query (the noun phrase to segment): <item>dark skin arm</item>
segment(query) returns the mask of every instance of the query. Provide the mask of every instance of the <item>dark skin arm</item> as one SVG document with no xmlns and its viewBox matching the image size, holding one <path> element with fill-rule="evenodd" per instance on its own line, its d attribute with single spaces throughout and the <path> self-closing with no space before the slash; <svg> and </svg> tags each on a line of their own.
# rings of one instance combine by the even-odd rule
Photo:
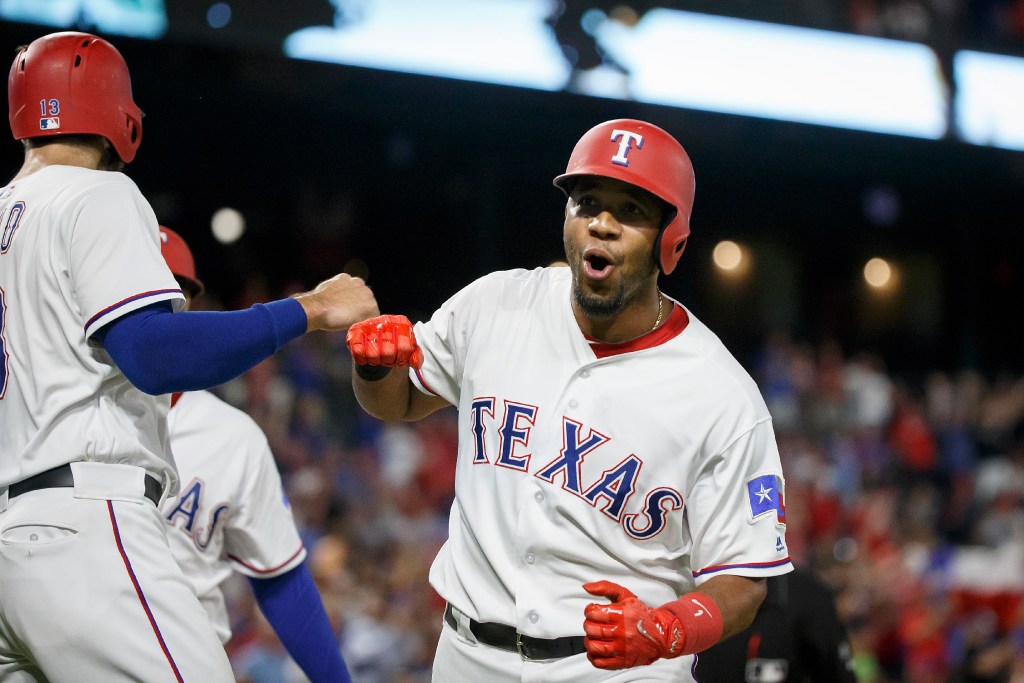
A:
<svg viewBox="0 0 1024 683">
<path fill-rule="evenodd" d="M 415 387 L 409 377 L 408 367 L 394 368 L 381 380 L 369 381 L 359 376 L 354 366 L 352 376 L 353 390 L 358 401 L 365 411 L 373 416 L 386 421 L 413 421 L 421 419 L 434 412 L 449 405 L 445 399 L 424 393 Z"/>
<path fill-rule="evenodd" d="M 719 606 L 723 621 L 723 629 L 722 640 L 746 629 L 752 622 L 757 611 L 767 593 L 766 579 L 727 575 L 721 575 L 710 579 L 697 588 L 695 592 L 706 594 Z"/>
</svg>

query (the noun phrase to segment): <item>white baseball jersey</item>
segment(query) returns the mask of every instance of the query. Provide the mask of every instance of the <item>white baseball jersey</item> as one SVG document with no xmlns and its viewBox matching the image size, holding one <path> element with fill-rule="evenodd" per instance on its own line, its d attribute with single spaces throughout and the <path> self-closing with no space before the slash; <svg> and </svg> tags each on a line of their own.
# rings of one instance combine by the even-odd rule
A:
<svg viewBox="0 0 1024 683">
<path fill-rule="evenodd" d="M 754 382 L 711 331 L 678 303 L 660 328 L 621 345 L 591 343 L 580 330 L 571 308 L 571 271 L 565 267 L 493 273 L 478 280 L 451 298 L 426 322 L 414 328 L 425 362 L 411 377 L 419 389 L 441 396 L 458 407 L 460 433 L 455 496 L 450 518 L 449 538 L 432 564 L 430 582 L 445 599 L 476 620 L 512 625 L 527 635 L 544 638 L 582 634 L 584 606 L 596 600 L 582 589 L 582 583 L 605 579 L 624 585 L 651 606 L 665 604 L 721 572 L 762 578 L 791 570 L 785 538 L 782 472 L 769 414 Z"/>
<path fill-rule="evenodd" d="M 176 480 L 167 445 L 165 423 L 168 400 L 143 394 L 127 380 L 104 350 L 88 343 L 88 338 L 102 326 L 131 311 L 164 299 L 182 303 L 183 295 L 160 255 L 157 219 L 134 183 L 124 174 L 67 166 L 48 166 L 0 190 L 0 338 L 3 366 L 0 376 L 0 487 L 75 460 L 139 465 L 174 487 Z"/>
<path fill-rule="evenodd" d="M 305 559 L 306 553 L 299 535 L 266 437 L 257 424 L 246 414 L 205 391 L 182 393 L 170 411 L 168 421 L 172 448 L 182 484 L 179 496 L 164 503 L 163 511 L 166 522 L 174 528 L 167 533 L 172 551 L 185 572 L 191 579 L 223 643 L 231 636 L 229 620 L 220 586 L 234 570 L 253 578 L 272 578 L 293 569 Z"/>
<path fill-rule="evenodd" d="M 183 302 L 183 296 L 161 255 L 156 217 L 132 181 L 120 173 L 49 165 L 0 189 L 0 325 L 3 367 L 0 383 L 0 669 L 0 680 L 20 680 L 38 670 L 46 680 L 233 681 L 230 663 L 191 586 L 170 552 L 158 509 L 144 495 L 144 470 L 164 479 L 165 491 L 176 492 L 177 478 L 167 436 L 168 398 L 145 395 L 130 383 L 103 349 L 89 343 L 90 336 L 104 325 L 133 310 L 158 301 Z M 7 485 L 70 462 L 75 486 L 38 489 L 10 498 Z"/>
</svg>

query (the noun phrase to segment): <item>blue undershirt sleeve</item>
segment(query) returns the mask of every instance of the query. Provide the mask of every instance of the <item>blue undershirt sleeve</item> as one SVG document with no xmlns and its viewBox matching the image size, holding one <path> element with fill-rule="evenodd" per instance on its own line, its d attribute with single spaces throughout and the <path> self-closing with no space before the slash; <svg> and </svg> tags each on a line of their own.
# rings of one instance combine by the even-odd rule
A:
<svg viewBox="0 0 1024 683">
<path fill-rule="evenodd" d="M 267 579 L 249 578 L 249 582 L 261 610 L 288 652 L 312 683 L 352 683 L 340 650 L 340 646 L 322 604 L 318 590 L 305 562 L 278 577 Z"/>
<path fill-rule="evenodd" d="M 107 324 L 92 336 L 102 345 L 127 378 L 143 392 L 154 395 L 205 389 L 219 385 L 243 373 L 274 353 L 286 343 L 306 333 L 307 319 L 301 304 L 293 299 L 284 299 L 265 304 L 258 304 L 244 310 L 223 312 L 185 312 L 173 313 L 169 302 L 160 302 L 129 313 Z"/>
</svg>

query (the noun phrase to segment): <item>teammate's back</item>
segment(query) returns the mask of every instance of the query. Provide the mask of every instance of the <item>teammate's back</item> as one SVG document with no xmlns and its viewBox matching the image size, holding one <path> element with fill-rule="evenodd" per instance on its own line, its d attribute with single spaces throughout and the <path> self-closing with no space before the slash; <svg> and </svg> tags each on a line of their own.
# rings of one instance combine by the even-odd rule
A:
<svg viewBox="0 0 1024 683">
<path fill-rule="evenodd" d="M 0 487 L 33 475 L 60 463 L 47 460 L 47 454 L 58 452 L 63 458 L 72 442 L 82 458 L 124 463 L 141 454 L 146 469 L 172 477 L 173 470 L 165 461 L 163 402 L 134 388 L 103 349 L 87 341 L 89 335 L 116 314 L 163 300 L 181 298 L 176 285 L 158 270 L 146 274 L 139 252 L 159 258 L 155 216 L 133 182 L 123 174 L 55 164 L 10 184 L 2 192 L 0 212 L 5 228 L 0 246 L 0 287 L 3 291 L 3 338 L 6 366 L 4 398 L 0 405 L 4 428 L 0 432 Z M 150 233 L 133 229 L 138 223 L 122 218 L 130 211 L 142 225 L 153 225 Z M 102 201 L 104 212 L 94 208 Z"/>
</svg>

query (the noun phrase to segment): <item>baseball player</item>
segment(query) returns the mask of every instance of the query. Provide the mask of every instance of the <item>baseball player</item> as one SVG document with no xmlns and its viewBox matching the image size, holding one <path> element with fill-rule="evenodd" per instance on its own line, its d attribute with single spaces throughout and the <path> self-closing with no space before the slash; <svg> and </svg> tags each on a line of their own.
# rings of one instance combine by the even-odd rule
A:
<svg viewBox="0 0 1024 683">
<path fill-rule="evenodd" d="M 770 416 L 754 383 L 717 337 L 687 309 L 658 290 L 658 276 L 673 272 L 688 238 L 695 179 L 687 153 L 668 132 L 643 121 L 620 119 L 599 124 L 578 140 L 565 172 L 553 181 L 567 196 L 563 234 L 567 266 L 498 272 L 482 277 L 447 300 L 429 321 L 412 325 L 404 316 L 383 316 L 355 324 L 346 336 L 355 364 L 353 383 L 358 401 L 372 416 L 413 421 L 449 404 L 458 406 L 460 436 L 456 482 L 448 539 L 431 566 L 430 582 L 448 602 L 434 665 L 435 681 L 690 681 L 696 654 L 748 626 L 765 594 L 765 578 L 792 569 L 785 541 L 784 484 Z"/>
<path fill-rule="evenodd" d="M 232 672 L 219 637 L 168 546 L 160 503 L 178 492 L 179 482 L 168 445 L 166 418 L 170 392 L 212 387 L 251 368 L 290 340 L 315 329 L 339 330 L 378 311 L 372 294 L 362 281 L 340 274 L 302 295 L 235 312 L 178 312 L 184 296 L 160 255 L 157 219 L 135 184 L 119 171 L 134 158 L 142 137 L 142 113 L 132 98 L 129 72 L 123 58 L 109 42 L 86 33 L 64 32 L 47 35 L 18 50 L 9 75 L 9 117 L 14 138 L 24 142 L 24 164 L 0 195 L 0 574 L 0 681 L 232 681 Z"/>
<path fill-rule="evenodd" d="M 249 416 L 206 391 L 173 393 L 168 421 L 171 448 L 182 485 L 178 496 L 167 498 L 162 507 L 166 522 L 174 529 L 167 534 L 173 553 L 196 588 L 222 642 L 227 643 L 232 633 L 223 595 L 219 587 L 235 569 L 248 578 L 258 604 L 293 659 L 313 683 L 342 683 L 350 680 L 336 639 L 311 574 L 305 564 L 306 552 L 293 519 L 266 436 Z M 183 238 L 171 229 L 160 226 L 161 253 L 186 298 L 186 309 L 204 289 L 197 276 L 192 252 Z"/>
</svg>

